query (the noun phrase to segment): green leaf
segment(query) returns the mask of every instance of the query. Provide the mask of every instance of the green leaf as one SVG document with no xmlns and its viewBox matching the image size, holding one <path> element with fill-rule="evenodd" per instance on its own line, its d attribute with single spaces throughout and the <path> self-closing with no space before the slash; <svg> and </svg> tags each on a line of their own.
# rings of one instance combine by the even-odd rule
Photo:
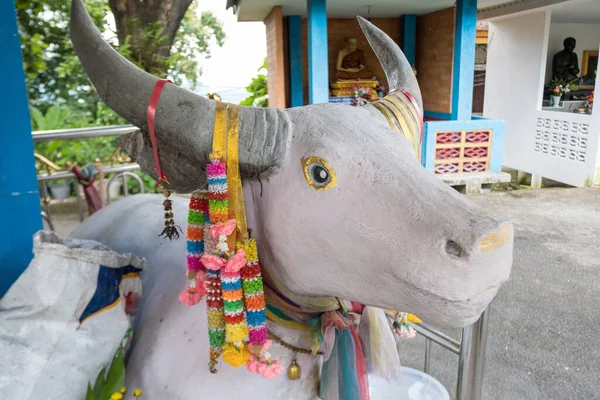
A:
<svg viewBox="0 0 600 400">
<path fill-rule="evenodd" d="M 61 125 L 59 124 L 60 118 L 60 113 L 61 111 L 59 106 L 55 105 L 52 105 L 48 110 L 46 114 L 45 119 L 48 129 L 57 129 Z"/>
<path fill-rule="evenodd" d="M 106 381 L 105 377 L 106 373 L 106 368 L 103 368 L 100 372 L 97 377 L 94 385 L 93 392 L 94 398 L 101 400 L 103 400 L 101 397 L 103 389 L 105 385 Z"/>
<path fill-rule="evenodd" d="M 32 129 L 35 130 L 45 130 L 45 120 L 43 115 L 39 109 L 35 107 L 30 107 L 30 112 L 32 119 Z"/>
<path fill-rule="evenodd" d="M 96 400 L 96 397 L 93 391 L 90 383 L 88 381 L 88 385 L 85 400 Z"/>
<path fill-rule="evenodd" d="M 113 358 L 110 368 L 109 368 L 105 386 L 102 395 L 101 399 L 109 399 L 114 392 L 119 392 L 124 385 L 125 377 L 125 371 L 124 356 L 123 352 L 119 352 L 117 356 Z"/>
<path fill-rule="evenodd" d="M 258 76 L 252 79 L 252 81 L 246 89 L 247 92 L 252 95 L 239 103 L 243 106 L 262 107 L 267 107 L 268 105 L 267 75 L 259 72 Z M 257 70 L 260 72 L 264 70 L 266 71 L 266 57 L 262 66 Z"/>
</svg>

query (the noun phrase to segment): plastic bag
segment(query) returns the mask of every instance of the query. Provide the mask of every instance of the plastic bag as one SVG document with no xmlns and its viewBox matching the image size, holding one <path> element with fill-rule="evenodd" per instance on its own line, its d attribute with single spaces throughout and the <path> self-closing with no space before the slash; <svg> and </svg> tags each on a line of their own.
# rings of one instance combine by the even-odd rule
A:
<svg viewBox="0 0 600 400">
<path fill-rule="evenodd" d="M 396 346 L 396 339 L 389 322 L 383 309 L 376 308 L 368 306 L 364 308 L 361 318 L 359 328 L 359 335 L 367 361 L 369 373 L 381 376 L 389 380 L 400 380 L 402 373 L 402 369 L 398 352 Z"/>
<path fill-rule="evenodd" d="M 144 260 L 131 254 L 119 254 L 94 241 L 73 239 L 61 239 L 53 233 L 41 231 L 34 236 L 34 258 L 28 267 L 0 301 L 0 399 L 36 400 L 59 399 L 64 400 L 85 398 L 88 381 L 93 382 L 100 370 L 109 365 L 117 350 L 127 348 L 132 336 L 132 321 L 136 305 L 141 298 L 141 280 L 139 274 L 144 266 Z"/>
</svg>

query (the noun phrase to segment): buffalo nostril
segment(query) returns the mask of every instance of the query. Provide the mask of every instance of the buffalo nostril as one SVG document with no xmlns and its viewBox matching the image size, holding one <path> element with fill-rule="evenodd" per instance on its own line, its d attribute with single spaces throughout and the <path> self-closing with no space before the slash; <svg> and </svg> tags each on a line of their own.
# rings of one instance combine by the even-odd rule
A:
<svg viewBox="0 0 600 400">
<path fill-rule="evenodd" d="M 445 247 L 445 251 L 450 255 L 454 257 L 462 257 L 464 253 L 464 252 L 460 245 L 459 245 L 455 242 L 451 240 L 446 243 Z"/>
</svg>

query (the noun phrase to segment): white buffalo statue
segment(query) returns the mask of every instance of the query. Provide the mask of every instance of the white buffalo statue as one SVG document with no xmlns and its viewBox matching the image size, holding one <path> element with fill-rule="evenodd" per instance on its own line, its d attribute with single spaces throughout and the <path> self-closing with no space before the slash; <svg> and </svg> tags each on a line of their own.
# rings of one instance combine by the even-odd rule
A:
<svg viewBox="0 0 600 400">
<path fill-rule="evenodd" d="M 424 169 L 416 159 L 411 143 L 392 129 L 382 113 L 370 105 L 355 107 L 338 104 L 321 104 L 287 109 L 240 108 L 239 138 L 240 165 L 248 224 L 257 243 L 262 267 L 298 297 L 336 297 L 379 308 L 408 311 L 439 327 L 463 327 L 476 321 L 509 276 L 512 263 L 513 233 L 511 224 L 490 215 Z M 302 380 L 292 381 L 283 376 L 271 382 L 244 370 L 222 367 L 217 375 L 209 373 L 206 311 L 204 306 L 187 307 L 178 302 L 178 294 L 185 286 L 185 240 L 170 241 L 158 237 L 163 225 L 162 201 L 159 195 L 140 195 L 116 202 L 91 217 L 73 233 L 77 237 L 98 240 L 117 251 L 132 252 L 147 259 L 142 306 L 138 320 L 135 343 L 127 367 L 127 387 L 141 387 L 155 399 L 203 399 L 215 396 L 225 399 L 315 399 L 321 358 L 299 354 L 298 363 L 302 365 Z M 72 41 L 85 69 L 104 102 L 141 130 L 122 139 L 123 146 L 146 171 L 154 173 L 152 150 L 147 132 L 146 109 L 157 78 L 141 71 L 106 44 L 88 16 L 81 0 L 73 0 L 71 27 Z M 206 182 L 205 168 L 211 148 L 216 103 L 174 85 L 167 85 L 158 104 L 156 130 L 161 160 L 172 189 L 182 194 L 201 188 Z M 383 66 L 390 87 L 407 90 L 422 110 L 421 94 L 412 69 L 395 42 L 363 18 L 359 23 Z M 268 328 L 288 343 L 310 348 L 310 337 L 271 324 Z M 186 227 L 187 199 L 174 198 L 176 224 Z M 287 366 L 294 354 L 275 343 L 270 352 Z M 305 173 L 305 159 L 322 159 L 317 174 Z M 335 178 L 338 185 L 328 190 L 315 190 L 323 178 Z"/>
</svg>

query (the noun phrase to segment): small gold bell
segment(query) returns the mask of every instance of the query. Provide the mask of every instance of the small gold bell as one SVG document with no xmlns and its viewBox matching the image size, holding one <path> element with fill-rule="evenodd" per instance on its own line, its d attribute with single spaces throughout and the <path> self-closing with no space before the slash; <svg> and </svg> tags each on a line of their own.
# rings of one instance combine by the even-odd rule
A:
<svg viewBox="0 0 600 400">
<path fill-rule="evenodd" d="M 291 380 L 299 380 L 301 377 L 301 369 L 299 365 L 298 365 L 295 357 L 294 357 L 287 371 L 288 378 Z"/>
</svg>

